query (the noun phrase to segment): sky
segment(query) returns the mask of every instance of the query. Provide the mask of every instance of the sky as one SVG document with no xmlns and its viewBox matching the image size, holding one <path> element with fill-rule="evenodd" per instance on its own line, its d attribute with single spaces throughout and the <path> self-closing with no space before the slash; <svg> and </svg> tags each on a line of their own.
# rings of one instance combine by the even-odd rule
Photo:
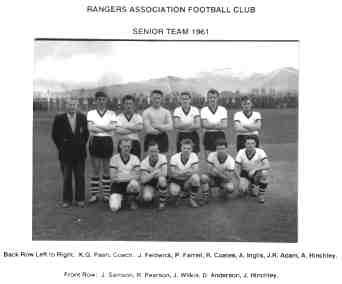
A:
<svg viewBox="0 0 342 284">
<path fill-rule="evenodd" d="M 169 76 L 176 76 L 184 78 L 194 77 L 203 72 L 224 71 L 239 75 L 249 75 L 253 73 L 264 73 L 285 67 L 298 68 L 299 43 L 295 42 L 130 42 L 70 41 L 35 41 L 35 65 L 34 76 L 35 80 L 45 80 L 62 83 L 66 85 L 75 85 L 79 87 L 94 87 L 113 84 L 119 84 Z"/>
</svg>

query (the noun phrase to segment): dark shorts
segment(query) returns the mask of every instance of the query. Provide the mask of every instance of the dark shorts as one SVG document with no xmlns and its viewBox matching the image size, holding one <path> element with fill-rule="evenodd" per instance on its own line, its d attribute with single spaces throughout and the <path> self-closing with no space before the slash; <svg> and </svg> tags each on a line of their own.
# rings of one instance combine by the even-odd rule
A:
<svg viewBox="0 0 342 284">
<path fill-rule="evenodd" d="M 251 137 L 255 137 L 256 141 L 256 147 L 259 147 L 259 136 L 257 135 L 237 135 L 236 146 L 237 152 L 241 149 L 245 148 L 245 141 L 247 136 Z"/>
<path fill-rule="evenodd" d="M 145 137 L 144 146 L 144 150 L 146 153 L 148 149 L 148 145 L 151 140 L 156 141 L 159 147 L 160 154 L 161 153 L 166 153 L 168 152 L 169 144 L 168 137 L 167 133 L 164 132 L 156 135 L 152 134 L 147 134 Z"/>
<path fill-rule="evenodd" d="M 89 144 L 89 152 L 91 156 L 104 159 L 107 158 L 111 158 L 113 154 L 113 141 L 111 137 L 107 136 L 101 137 L 103 136 L 94 136 L 90 139 Z"/>
<path fill-rule="evenodd" d="M 226 182 L 225 180 L 217 176 L 214 176 L 210 175 L 209 178 L 210 178 L 209 183 L 210 187 L 219 187 L 223 184 L 222 183 Z"/>
<path fill-rule="evenodd" d="M 132 140 L 132 143 L 131 154 L 136 155 L 140 160 L 141 156 L 141 146 L 140 141 L 136 140 Z M 119 143 L 118 141 L 117 150 L 119 153 Z"/>
<path fill-rule="evenodd" d="M 216 141 L 219 139 L 226 139 L 225 134 L 223 131 L 206 131 L 204 134 L 203 144 L 206 151 L 215 151 L 216 149 Z"/>
<path fill-rule="evenodd" d="M 147 182 L 141 185 L 145 186 L 149 185 L 147 186 L 152 186 L 153 188 L 157 188 L 158 182 L 158 178 L 153 178 Z"/>
<path fill-rule="evenodd" d="M 260 170 L 255 172 L 253 176 L 251 177 L 249 177 L 248 172 L 244 170 L 242 170 L 240 174 L 240 178 L 241 177 L 248 179 L 251 182 L 256 182 L 260 179 L 261 173 L 261 171 Z"/>
<path fill-rule="evenodd" d="M 198 153 L 200 152 L 200 145 L 199 136 L 196 130 L 192 132 L 178 132 L 177 139 L 177 153 L 180 152 L 181 152 L 181 141 L 184 139 L 191 139 L 194 145 L 193 148 L 193 152 Z"/>
<path fill-rule="evenodd" d="M 127 185 L 128 187 L 129 182 L 113 182 L 111 186 L 111 194 L 115 193 L 120 194 L 126 194 L 127 190 Z"/>
</svg>

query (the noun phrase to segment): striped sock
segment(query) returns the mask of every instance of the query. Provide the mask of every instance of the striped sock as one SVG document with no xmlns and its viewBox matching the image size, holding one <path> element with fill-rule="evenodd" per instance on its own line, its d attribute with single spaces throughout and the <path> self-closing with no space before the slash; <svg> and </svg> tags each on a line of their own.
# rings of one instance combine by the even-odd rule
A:
<svg viewBox="0 0 342 284">
<path fill-rule="evenodd" d="M 110 191 L 111 181 L 110 176 L 107 176 L 103 175 L 102 178 L 102 188 L 105 201 L 106 200 L 108 200 L 110 195 Z"/>
<path fill-rule="evenodd" d="M 209 198 L 210 190 L 209 184 L 203 184 L 201 190 L 201 199 L 205 202 L 207 202 Z"/>
<path fill-rule="evenodd" d="M 159 197 L 159 202 L 163 204 L 165 204 L 167 199 L 168 194 L 167 187 L 158 187 Z"/>
<path fill-rule="evenodd" d="M 198 198 L 199 187 L 197 186 L 192 186 L 191 188 L 190 195 L 190 199 L 192 200 L 196 200 L 197 196 Z"/>
<path fill-rule="evenodd" d="M 268 184 L 266 183 L 264 183 L 260 182 L 259 185 L 259 194 L 264 194 L 266 190 Z"/>
<path fill-rule="evenodd" d="M 98 177 L 92 177 L 90 183 L 90 192 L 91 196 L 95 196 L 99 193 L 100 187 L 100 178 Z"/>
</svg>

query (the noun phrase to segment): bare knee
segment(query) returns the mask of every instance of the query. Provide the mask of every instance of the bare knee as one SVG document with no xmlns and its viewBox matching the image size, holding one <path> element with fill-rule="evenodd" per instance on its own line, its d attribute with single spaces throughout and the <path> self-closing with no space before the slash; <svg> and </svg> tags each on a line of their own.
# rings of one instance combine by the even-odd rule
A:
<svg viewBox="0 0 342 284">
<path fill-rule="evenodd" d="M 148 202 L 152 201 L 152 200 L 154 196 L 154 191 L 153 187 L 149 186 L 145 186 L 142 191 L 142 199 L 144 202 Z"/>
<path fill-rule="evenodd" d="M 239 185 L 239 190 L 243 192 L 247 192 L 249 185 L 249 181 L 245 178 L 240 178 Z"/>
<path fill-rule="evenodd" d="M 190 185 L 193 186 L 198 186 L 196 187 L 200 186 L 200 176 L 197 174 L 193 174 L 190 179 Z"/>
<path fill-rule="evenodd" d="M 111 194 L 109 198 L 109 207 L 111 211 L 115 212 L 119 210 L 121 208 L 122 204 L 122 196 L 121 194 L 113 193 L 115 194 Z"/>
<path fill-rule="evenodd" d="M 140 192 L 140 186 L 138 182 L 139 181 L 137 181 L 133 179 L 134 180 L 131 180 L 127 186 L 127 192 L 130 193 L 136 194 Z"/>
<path fill-rule="evenodd" d="M 174 183 L 171 183 L 169 187 L 170 195 L 174 196 L 178 196 L 180 194 L 180 190 L 181 190 L 180 186 Z"/>
<path fill-rule="evenodd" d="M 167 186 L 167 182 L 166 177 L 162 176 L 161 175 L 158 179 L 158 185 L 161 187 L 165 188 Z"/>
<path fill-rule="evenodd" d="M 202 174 L 200 178 L 200 183 L 203 184 L 209 184 L 209 176 L 205 174 Z"/>
<path fill-rule="evenodd" d="M 231 182 L 227 182 L 229 183 L 225 183 L 223 186 L 224 190 L 228 192 L 229 193 L 235 192 L 234 191 L 234 184 Z"/>
</svg>

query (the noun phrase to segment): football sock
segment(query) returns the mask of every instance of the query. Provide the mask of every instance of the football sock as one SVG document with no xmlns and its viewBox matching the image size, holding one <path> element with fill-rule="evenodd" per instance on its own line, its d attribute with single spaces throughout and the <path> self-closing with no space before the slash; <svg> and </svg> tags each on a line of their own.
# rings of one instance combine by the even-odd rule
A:
<svg viewBox="0 0 342 284">
<path fill-rule="evenodd" d="M 100 178 L 98 177 L 92 177 L 90 183 L 90 192 L 91 196 L 95 196 L 99 193 L 100 187 Z"/>
<path fill-rule="evenodd" d="M 203 201 L 207 201 L 209 197 L 209 184 L 204 184 L 203 186 L 202 184 L 201 192 L 202 190 L 202 195 L 201 193 Z"/>
<path fill-rule="evenodd" d="M 107 176 L 103 175 L 102 178 L 102 188 L 104 197 L 108 199 L 110 195 L 110 189 L 111 181 L 110 176 Z"/>
<path fill-rule="evenodd" d="M 159 201 L 160 203 L 164 203 L 165 205 L 167 198 L 167 187 L 160 187 L 159 185 L 158 189 L 159 195 Z"/>
<path fill-rule="evenodd" d="M 259 185 L 259 192 L 260 194 L 264 194 L 268 184 L 266 183 L 264 183 L 260 182 Z"/>
<path fill-rule="evenodd" d="M 199 187 L 197 186 L 192 186 L 191 188 L 190 195 L 190 199 L 195 200 L 198 195 L 199 189 Z"/>
</svg>

